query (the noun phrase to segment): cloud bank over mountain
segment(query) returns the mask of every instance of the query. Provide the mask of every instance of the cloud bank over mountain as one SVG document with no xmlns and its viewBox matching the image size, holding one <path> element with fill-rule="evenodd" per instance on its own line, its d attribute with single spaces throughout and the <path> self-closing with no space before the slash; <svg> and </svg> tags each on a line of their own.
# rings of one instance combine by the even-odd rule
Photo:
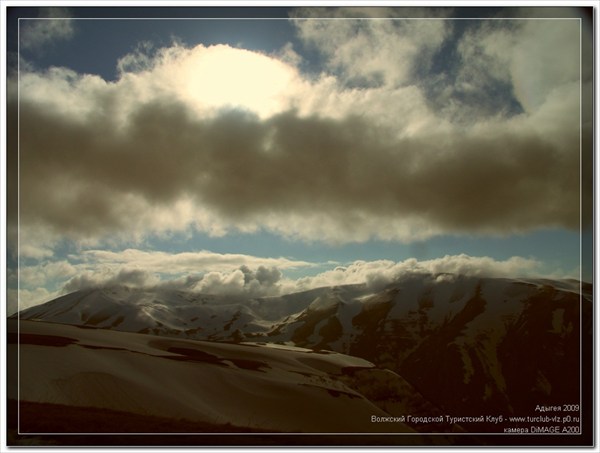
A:
<svg viewBox="0 0 600 453">
<path fill-rule="evenodd" d="M 358 261 L 323 271 L 313 271 L 313 275 L 296 278 L 285 277 L 285 271 L 296 268 L 318 268 L 323 264 L 283 259 L 268 259 L 243 255 L 225 255 L 207 252 L 174 254 L 170 256 L 162 252 L 149 252 L 130 249 L 119 253 L 91 250 L 65 260 L 21 267 L 20 280 L 23 287 L 17 302 L 17 290 L 9 290 L 8 313 L 42 303 L 60 295 L 83 289 L 122 286 L 137 288 L 159 288 L 229 296 L 258 297 L 283 295 L 317 288 L 355 284 L 366 284 L 372 291 L 377 291 L 403 277 L 418 274 L 451 274 L 448 278 L 452 275 L 483 277 L 533 277 L 541 275 L 541 262 L 516 256 L 505 260 L 496 260 L 490 257 L 474 257 L 463 254 L 419 261 L 413 258 L 397 262 L 388 260 Z M 51 286 L 57 287 L 53 292 L 42 288 Z M 16 272 L 9 280 L 16 279 Z M 39 289 L 28 291 L 27 287 Z"/>
</svg>

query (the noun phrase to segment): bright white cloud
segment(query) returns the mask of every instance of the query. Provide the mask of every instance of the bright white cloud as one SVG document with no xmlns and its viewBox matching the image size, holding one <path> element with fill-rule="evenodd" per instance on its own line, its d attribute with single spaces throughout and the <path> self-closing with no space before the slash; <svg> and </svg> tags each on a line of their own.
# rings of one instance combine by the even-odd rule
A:
<svg viewBox="0 0 600 453">
<path fill-rule="evenodd" d="M 394 262 L 389 260 L 367 261 L 358 261 L 346 266 L 340 266 L 313 277 L 306 277 L 298 280 L 296 284 L 298 288 L 309 289 L 315 287 L 364 283 L 377 290 L 407 275 L 418 274 L 448 274 L 485 277 L 494 277 L 539 276 L 542 263 L 536 260 L 519 257 L 512 257 L 506 260 L 496 260 L 490 257 L 473 257 L 463 254 L 454 256 L 448 255 L 441 258 L 422 261 L 412 258 L 399 262 Z"/>
<path fill-rule="evenodd" d="M 176 45 L 172 47 L 160 49 L 153 58 L 142 52 L 123 57 L 118 64 L 122 74 L 118 86 L 129 86 L 144 99 L 162 95 L 167 96 L 175 96 L 198 114 L 203 116 L 225 108 L 239 108 L 249 110 L 264 118 L 290 108 L 293 100 L 304 83 L 295 67 L 263 54 L 224 45 L 206 47 L 199 45 L 191 49 Z"/>
<path fill-rule="evenodd" d="M 238 295 L 242 293 L 244 289 L 244 275 L 239 269 L 230 273 L 211 272 L 205 275 L 198 283 L 195 287 L 200 292 L 205 292 L 210 294 L 225 295 Z"/>
</svg>

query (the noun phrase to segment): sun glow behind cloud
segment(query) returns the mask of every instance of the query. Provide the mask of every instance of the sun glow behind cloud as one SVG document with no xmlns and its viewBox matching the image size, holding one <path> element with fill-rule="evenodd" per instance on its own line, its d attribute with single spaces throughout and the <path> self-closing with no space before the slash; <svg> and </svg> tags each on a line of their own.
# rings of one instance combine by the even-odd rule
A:
<svg viewBox="0 0 600 453">
<path fill-rule="evenodd" d="M 543 101 L 527 114 L 475 117 L 469 124 L 455 123 L 434 105 L 419 84 L 347 87 L 342 79 L 327 73 L 310 77 L 275 57 L 223 45 L 187 48 L 175 45 L 150 55 L 138 54 L 121 59 L 119 79 L 110 83 L 95 75 L 82 75 L 64 68 L 52 68 L 45 72 L 25 71 L 21 75 L 21 128 L 28 131 L 21 140 L 23 197 L 22 224 L 46 224 L 82 237 L 110 231 L 140 234 L 195 227 L 204 232 L 256 231 L 262 228 L 285 236 L 343 243 L 376 238 L 409 241 L 446 233 L 505 234 L 543 227 L 578 226 L 578 188 L 572 179 L 578 173 L 578 92 L 570 74 L 571 64 L 545 88 Z M 411 39 L 382 28 L 388 39 Z M 467 52 L 462 62 L 466 69 L 476 57 Z M 48 173 L 41 162 L 61 169 L 60 173 Z M 121 171 L 114 168 L 115 159 L 121 161 Z M 542 75 L 533 73 L 527 76 L 534 81 Z M 78 205 L 84 200 L 95 209 Z M 81 159 L 80 150 L 85 148 L 85 163 Z M 123 208 L 136 216 L 123 216 Z M 466 34 L 464 45 L 474 39 Z M 534 33 L 525 27 L 524 36 Z"/>
<path fill-rule="evenodd" d="M 209 109 L 237 108 L 246 109 L 264 118 L 289 108 L 287 91 L 294 83 L 298 83 L 298 76 L 294 69 L 275 59 L 253 52 L 221 45 L 208 48 L 197 46 L 190 53 L 176 73 L 181 76 L 180 84 L 184 100 L 194 105 L 200 110 Z"/>
</svg>

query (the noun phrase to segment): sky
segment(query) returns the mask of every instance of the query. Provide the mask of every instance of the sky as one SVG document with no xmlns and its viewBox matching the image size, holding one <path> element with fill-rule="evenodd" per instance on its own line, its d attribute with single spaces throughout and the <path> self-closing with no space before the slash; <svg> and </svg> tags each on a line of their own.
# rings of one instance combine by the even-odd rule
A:
<svg viewBox="0 0 600 453">
<path fill-rule="evenodd" d="M 591 13 L 581 8 L 148 8 L 46 8 L 8 8 L 7 39 L 8 314 L 81 288 L 120 284 L 138 287 L 159 287 L 252 297 L 277 295 L 321 286 L 393 280 L 408 272 L 448 272 L 482 276 L 592 279 L 592 116 Z"/>
</svg>

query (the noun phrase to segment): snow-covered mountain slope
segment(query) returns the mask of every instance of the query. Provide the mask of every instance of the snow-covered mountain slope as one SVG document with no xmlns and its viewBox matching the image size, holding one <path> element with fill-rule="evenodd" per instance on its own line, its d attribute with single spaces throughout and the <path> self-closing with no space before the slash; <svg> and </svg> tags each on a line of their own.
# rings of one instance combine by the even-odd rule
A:
<svg viewBox="0 0 600 453">
<path fill-rule="evenodd" d="M 216 340 L 238 340 L 268 334 L 274 326 L 293 319 L 315 301 L 331 290 L 327 287 L 285 296 L 243 299 L 181 291 L 133 289 L 121 286 L 108 288 L 82 290 L 63 296 L 44 304 L 23 311 L 18 315 L 20 319 L 40 320 L 68 324 L 119 330 L 123 331 L 175 336 L 184 338 Z M 365 285 L 350 285 L 342 288 L 351 298 L 366 292 Z"/>
<path fill-rule="evenodd" d="M 592 286 L 572 280 L 478 278 L 444 274 L 438 275 L 419 274 L 408 276 L 376 292 L 364 285 L 332 287 L 279 297 L 242 300 L 180 292 L 134 290 L 125 288 L 114 288 L 80 291 L 21 312 L 20 319 L 29 319 L 196 339 L 287 344 L 308 348 L 330 350 L 363 358 L 399 374 L 432 404 L 454 414 L 483 413 L 493 410 L 507 414 L 529 412 L 538 404 L 562 404 L 566 401 L 578 402 L 580 397 L 580 344 L 587 344 L 592 334 Z"/>
<path fill-rule="evenodd" d="M 62 404 L 72 406 L 103 408 L 139 414 L 264 429 L 276 432 L 391 432 L 413 432 L 408 426 L 400 423 L 382 425 L 371 423 L 371 416 L 388 416 L 386 412 L 353 388 L 353 374 L 360 370 L 367 375 L 376 370 L 372 364 L 362 359 L 336 353 L 322 353 L 290 347 L 272 347 L 195 341 L 39 322 L 9 320 L 9 354 L 19 353 L 19 372 L 11 375 L 17 382 L 9 383 L 10 398 L 22 401 Z"/>
</svg>

